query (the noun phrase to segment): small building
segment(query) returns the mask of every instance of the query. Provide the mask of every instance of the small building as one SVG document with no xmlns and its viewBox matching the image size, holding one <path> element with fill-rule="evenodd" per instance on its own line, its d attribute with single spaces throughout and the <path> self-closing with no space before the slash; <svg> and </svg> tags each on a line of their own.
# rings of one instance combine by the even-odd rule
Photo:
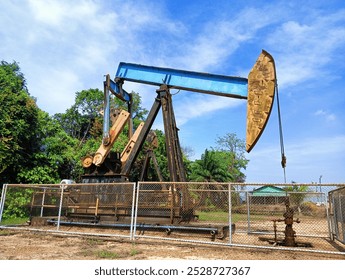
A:
<svg viewBox="0 0 345 280">
<path fill-rule="evenodd" d="M 274 185 L 267 185 L 263 186 L 253 190 L 250 195 L 251 197 L 251 204 L 280 204 L 285 202 L 285 199 L 287 195 L 286 191 L 281 188 L 273 186 Z"/>
</svg>

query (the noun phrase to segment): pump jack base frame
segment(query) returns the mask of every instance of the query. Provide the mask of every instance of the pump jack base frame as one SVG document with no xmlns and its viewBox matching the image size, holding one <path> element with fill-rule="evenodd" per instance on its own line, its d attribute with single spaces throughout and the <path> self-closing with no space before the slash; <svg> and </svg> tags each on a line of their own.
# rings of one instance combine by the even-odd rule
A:
<svg viewBox="0 0 345 280">
<path fill-rule="evenodd" d="M 139 232 L 139 235 L 144 235 L 146 231 L 154 231 L 165 232 L 169 236 L 175 232 L 182 233 L 190 233 L 206 235 L 210 236 L 210 240 L 214 241 L 217 239 L 222 240 L 226 239 L 229 235 L 229 226 L 224 225 L 220 226 L 202 225 L 204 224 L 192 225 L 171 225 L 151 224 L 139 223 L 135 225 L 136 232 Z M 76 226 L 94 228 L 102 228 L 125 229 L 130 229 L 132 224 L 126 223 L 105 223 L 99 222 L 96 218 L 94 222 L 84 222 L 76 221 L 60 220 L 59 224 L 63 226 Z M 54 218 L 46 220 L 48 224 L 58 225 L 58 221 Z M 234 234 L 235 230 L 235 224 L 232 224 L 231 230 L 231 234 Z"/>
</svg>

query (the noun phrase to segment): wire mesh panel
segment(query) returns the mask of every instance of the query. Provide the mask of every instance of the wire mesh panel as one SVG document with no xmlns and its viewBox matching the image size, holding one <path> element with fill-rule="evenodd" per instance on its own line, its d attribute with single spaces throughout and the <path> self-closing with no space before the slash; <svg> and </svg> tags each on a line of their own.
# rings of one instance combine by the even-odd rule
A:
<svg viewBox="0 0 345 280">
<path fill-rule="evenodd" d="M 90 220 L 94 219 L 97 221 L 103 220 L 103 221 L 107 220 L 115 222 L 120 220 L 124 220 L 124 218 L 130 219 L 132 214 L 133 200 L 133 193 L 134 183 L 96 183 L 94 184 L 74 184 L 66 188 L 64 192 L 64 200 L 63 207 L 67 217 L 73 220 Z"/>
<path fill-rule="evenodd" d="M 308 185 L 294 184 L 264 184 L 193 182 L 176 182 L 96 183 L 85 184 L 31 185 L 3 185 L 0 202 L 0 227 L 20 225 L 30 229 L 92 235 L 105 235 L 129 238 L 146 238 L 181 241 L 195 243 L 272 248 L 284 248 L 324 252 L 345 253 L 345 224 L 344 220 L 345 196 L 343 185 L 312 184 Z M 326 202 L 326 193 L 330 194 Z"/>
<path fill-rule="evenodd" d="M 58 216 L 61 197 L 61 187 L 54 185 L 26 185 L 4 185 L 2 193 L 1 202 L 2 206 L 1 211 L 1 223 L 9 225 L 14 224 L 20 224 L 27 225 L 45 223 L 42 218 L 50 216 Z"/>
<path fill-rule="evenodd" d="M 224 242 L 228 242 L 229 233 L 232 229 L 229 228 L 229 184 L 207 183 L 182 183 L 140 182 L 138 186 L 137 203 L 136 207 L 137 211 L 135 226 L 135 236 L 176 239 L 179 240 L 192 240 L 202 242 L 215 241 Z"/>
<path fill-rule="evenodd" d="M 266 246 L 266 243 L 262 243 L 259 237 L 274 236 L 274 221 L 281 219 L 285 211 L 286 192 L 278 189 L 273 189 L 274 192 L 269 192 L 265 187 L 258 192 L 252 192 L 256 188 L 260 188 L 263 186 L 248 186 L 244 184 L 232 184 L 231 187 L 233 189 L 231 213 L 232 220 L 236 227 L 236 231 L 232 238 L 232 244 L 248 245 L 253 246 Z"/>
<path fill-rule="evenodd" d="M 107 234 L 131 238 L 133 225 L 135 187 L 135 183 L 96 183 L 94 184 L 70 184 L 48 185 L 6 185 L 2 194 L 1 204 L 2 224 L 10 225 L 21 218 L 20 223 L 31 229 L 54 230 L 84 233 L 101 234 Z"/>
<path fill-rule="evenodd" d="M 303 185 L 297 184 L 285 185 L 281 184 L 273 185 L 253 185 L 240 184 L 232 186 L 238 194 L 239 199 L 237 203 L 232 205 L 232 219 L 236 226 L 236 233 L 232 239 L 233 244 L 276 247 L 277 246 L 310 250 L 333 251 L 339 249 L 344 251 L 338 245 L 329 243 L 329 228 L 327 202 L 325 192 L 328 190 L 337 187 L 330 185 Z M 320 192 L 322 186 L 322 192 Z"/>
</svg>

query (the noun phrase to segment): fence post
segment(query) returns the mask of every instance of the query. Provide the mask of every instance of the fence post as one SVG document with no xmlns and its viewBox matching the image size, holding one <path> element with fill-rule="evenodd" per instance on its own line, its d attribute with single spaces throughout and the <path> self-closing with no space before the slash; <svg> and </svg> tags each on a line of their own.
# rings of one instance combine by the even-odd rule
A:
<svg viewBox="0 0 345 280">
<path fill-rule="evenodd" d="M 329 196 L 326 195 L 326 193 L 323 193 L 324 197 L 324 203 L 326 204 L 324 204 L 326 208 L 326 214 L 328 229 L 329 235 L 329 237 L 332 241 L 332 234 L 330 218 L 329 209 L 330 202 L 329 201 Z"/>
<path fill-rule="evenodd" d="M 43 217 L 44 205 L 45 202 L 46 188 L 44 187 L 42 198 L 41 208 L 40 217 Z"/>
<path fill-rule="evenodd" d="M 339 209 L 340 217 L 341 231 L 343 235 L 342 238 L 342 239 L 345 244 L 345 225 L 344 220 L 345 222 L 345 217 L 342 215 L 344 214 L 342 210 L 345 205 L 343 207 L 342 202 L 342 197 L 343 197 L 340 191 L 339 193 Z M 336 222 L 339 224 L 339 221 Z M 338 231 L 339 233 L 339 230 Z"/>
<path fill-rule="evenodd" d="M 247 198 L 246 196 L 247 200 L 247 231 L 249 234 L 251 230 L 250 225 L 250 198 L 248 190 L 247 190 L 246 194 Z"/>
<path fill-rule="evenodd" d="M 337 212 L 336 206 L 337 208 L 336 198 L 334 193 L 332 193 L 332 210 L 333 210 L 331 222 L 332 230 L 332 240 L 334 241 L 336 235 L 337 237 L 337 233 L 336 218 L 336 210 Z"/>
<path fill-rule="evenodd" d="M 232 242 L 232 209 L 231 192 L 231 185 L 229 182 L 228 187 L 228 200 L 229 200 L 228 204 L 228 208 L 229 210 L 228 209 L 229 225 L 229 243 L 231 246 Z"/>
<path fill-rule="evenodd" d="M 133 241 L 136 233 L 137 220 L 138 212 L 138 208 L 140 189 L 140 182 L 138 182 L 137 185 L 136 192 L 135 207 L 134 211 L 135 213 L 134 218 L 133 235 Z"/>
<path fill-rule="evenodd" d="M 7 184 L 4 184 L 2 190 L 2 192 L 0 200 L 0 224 L 2 220 L 3 211 L 4 209 L 5 199 L 7 191 Z"/>
<path fill-rule="evenodd" d="M 133 187 L 132 202 L 131 218 L 130 231 L 130 240 L 134 240 L 134 233 L 133 229 L 134 225 L 134 214 L 135 216 L 134 212 L 136 208 L 135 206 L 136 200 L 136 188 L 138 183 L 133 183 Z"/>
<path fill-rule="evenodd" d="M 61 185 L 60 186 L 61 191 L 60 200 L 59 211 L 58 216 L 57 229 L 59 232 L 60 224 L 61 216 L 62 208 L 63 200 L 64 188 L 67 186 L 63 184 Z"/>
</svg>

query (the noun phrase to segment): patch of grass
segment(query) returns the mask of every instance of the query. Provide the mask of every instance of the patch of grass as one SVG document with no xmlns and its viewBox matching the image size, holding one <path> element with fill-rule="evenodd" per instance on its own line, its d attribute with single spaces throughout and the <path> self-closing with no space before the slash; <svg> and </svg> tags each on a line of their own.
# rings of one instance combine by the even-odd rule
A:
<svg viewBox="0 0 345 280">
<path fill-rule="evenodd" d="M 87 245 L 92 246 L 94 246 L 99 245 L 103 243 L 103 241 L 99 239 L 89 238 L 88 237 L 86 241 Z"/>
<path fill-rule="evenodd" d="M 105 250 L 100 250 L 102 251 L 98 251 L 97 254 L 98 257 L 104 259 L 115 259 L 121 257 L 115 252 L 113 252 Z"/>
<path fill-rule="evenodd" d="M 222 222 L 227 222 L 229 221 L 228 214 L 227 212 L 214 211 L 204 212 L 202 211 L 198 212 L 198 210 L 196 214 L 199 216 L 199 221 L 205 221 Z"/>
<path fill-rule="evenodd" d="M 210 212 L 197 211 L 196 213 L 199 217 L 199 221 L 215 222 L 219 222 L 228 223 L 229 219 L 228 212 L 218 211 L 208 211 Z M 245 221 L 248 219 L 247 214 L 243 214 L 235 213 L 231 215 L 232 221 L 232 223 L 235 223 L 239 221 Z M 267 215 L 250 215 L 251 222 L 252 221 L 256 221 L 263 220 L 267 219 Z"/>
<path fill-rule="evenodd" d="M 135 247 L 136 246 L 133 246 L 130 252 L 130 256 L 134 256 L 142 253 L 140 252 L 142 251 L 138 251 Z"/>
<path fill-rule="evenodd" d="M 15 218 L 3 219 L 0 224 L 1 225 L 11 225 L 26 224 L 26 222 L 30 219 L 27 217 L 23 217 L 25 218 Z"/>
<path fill-rule="evenodd" d="M 94 254 L 94 252 L 93 251 L 88 249 L 83 249 L 85 250 L 81 250 L 78 254 L 79 254 L 85 257 L 93 256 Z"/>
<path fill-rule="evenodd" d="M 16 233 L 6 230 L 1 230 L 0 228 L 0 236 L 6 236 L 13 235 Z"/>
</svg>

